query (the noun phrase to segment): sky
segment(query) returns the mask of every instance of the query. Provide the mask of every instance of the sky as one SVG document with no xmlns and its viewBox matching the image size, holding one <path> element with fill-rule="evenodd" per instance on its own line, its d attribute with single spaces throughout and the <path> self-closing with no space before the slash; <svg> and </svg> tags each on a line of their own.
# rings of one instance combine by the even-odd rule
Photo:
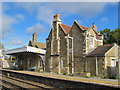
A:
<svg viewBox="0 0 120 90">
<path fill-rule="evenodd" d="M 0 37 L 2 38 L 2 42 L 3 42 L 6 49 L 9 49 L 16 48 L 24 46 L 28 44 L 29 40 L 32 40 L 32 35 L 33 33 L 37 33 L 38 35 L 38 42 L 46 43 L 46 39 L 48 36 L 52 26 L 53 16 L 57 13 L 58 13 L 62 16 L 60 18 L 63 24 L 70 25 L 72 25 L 75 19 L 76 20 L 77 20 L 80 25 L 85 25 L 83 26 L 91 27 L 92 23 L 96 23 L 94 24 L 98 27 L 98 31 L 108 28 L 112 30 L 118 28 L 118 3 L 116 2 L 9 2 L 5 1 L 7 2 L 3 2 L 0 5 L 2 8 L 1 10 L 0 8 L 1 15 L 0 13 L 0 18 L 2 18 L 2 22 L 0 22 L 2 25 L 2 30 L 0 30 Z"/>
</svg>

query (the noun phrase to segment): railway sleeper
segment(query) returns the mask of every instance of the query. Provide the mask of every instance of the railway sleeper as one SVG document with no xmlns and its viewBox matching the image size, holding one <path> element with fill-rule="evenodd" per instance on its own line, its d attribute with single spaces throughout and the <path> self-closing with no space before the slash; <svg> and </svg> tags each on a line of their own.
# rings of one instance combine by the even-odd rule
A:
<svg viewBox="0 0 120 90">
<path fill-rule="evenodd" d="M 2 77 L 2 82 L 6 84 L 6 85 L 13 86 L 15 89 L 20 90 L 18 89 L 23 90 L 29 90 L 27 89 L 31 90 L 35 89 L 35 90 L 40 88 L 38 87 L 36 87 L 22 82 L 20 82 L 16 80 L 10 79 L 11 78 Z M 41 88 L 41 90 L 42 90 L 42 89 Z"/>
<path fill-rule="evenodd" d="M 11 85 L 6 83 L 7 82 L 2 81 L 1 85 L 1 87 L 2 85 L 1 90 L 18 90 L 18 87 L 15 87 Z"/>
<path fill-rule="evenodd" d="M 42 90 L 42 89 L 44 90 L 48 89 L 46 90 L 56 90 L 58 89 L 51 86 L 46 85 L 34 82 L 29 81 L 16 78 L 12 77 L 8 76 L 10 77 L 8 77 L 4 75 L 2 76 L 10 79 L 13 80 L 17 81 L 16 80 L 19 82 L 33 86 L 38 88 Z"/>
</svg>

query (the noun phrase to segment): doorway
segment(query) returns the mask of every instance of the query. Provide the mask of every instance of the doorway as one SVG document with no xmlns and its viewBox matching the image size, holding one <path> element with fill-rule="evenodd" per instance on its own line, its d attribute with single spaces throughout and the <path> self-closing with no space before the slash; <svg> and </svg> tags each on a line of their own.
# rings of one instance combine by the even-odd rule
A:
<svg viewBox="0 0 120 90">
<path fill-rule="evenodd" d="M 111 75 L 113 78 L 116 74 L 116 60 L 115 59 L 111 59 Z"/>
</svg>

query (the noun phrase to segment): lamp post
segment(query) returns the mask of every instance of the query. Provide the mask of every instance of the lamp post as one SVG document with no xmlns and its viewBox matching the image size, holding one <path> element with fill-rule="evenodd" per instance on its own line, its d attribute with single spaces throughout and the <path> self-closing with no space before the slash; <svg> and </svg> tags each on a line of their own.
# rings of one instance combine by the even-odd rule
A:
<svg viewBox="0 0 120 90">
<path fill-rule="evenodd" d="M 73 37 L 68 36 L 68 38 L 72 40 L 72 74 L 74 74 L 74 57 L 73 44 Z"/>
</svg>

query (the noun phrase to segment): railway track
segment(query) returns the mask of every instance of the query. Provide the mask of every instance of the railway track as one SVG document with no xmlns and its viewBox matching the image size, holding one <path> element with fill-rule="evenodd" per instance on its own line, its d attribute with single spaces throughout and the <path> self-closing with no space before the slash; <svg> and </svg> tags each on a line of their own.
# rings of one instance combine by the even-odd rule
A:
<svg viewBox="0 0 120 90">
<path fill-rule="evenodd" d="M 3 90 L 9 90 L 7 89 L 12 90 L 70 90 L 68 89 L 73 90 L 91 90 L 89 89 L 94 90 L 118 90 L 120 88 L 118 84 L 120 83 L 116 82 L 110 81 L 103 82 L 99 80 L 96 82 L 90 79 L 81 78 L 73 77 L 64 76 L 56 75 L 45 74 L 26 71 L 19 71 L 4 69 L 0 70 L 1 72 L 2 70 L 2 74 L 0 75 L 0 79 L 2 82 L 2 84 L 1 84 L 3 88 Z"/>
<path fill-rule="evenodd" d="M 24 80 L 13 77 L 8 76 L 4 75 L 0 75 L 0 80 L 2 80 L 2 84 L 1 85 L 3 89 L 4 90 L 9 90 L 7 89 L 12 90 L 10 89 L 15 90 L 20 90 L 18 89 L 23 90 L 58 90 L 58 89 L 51 86 L 46 85 L 35 82 Z"/>
</svg>

